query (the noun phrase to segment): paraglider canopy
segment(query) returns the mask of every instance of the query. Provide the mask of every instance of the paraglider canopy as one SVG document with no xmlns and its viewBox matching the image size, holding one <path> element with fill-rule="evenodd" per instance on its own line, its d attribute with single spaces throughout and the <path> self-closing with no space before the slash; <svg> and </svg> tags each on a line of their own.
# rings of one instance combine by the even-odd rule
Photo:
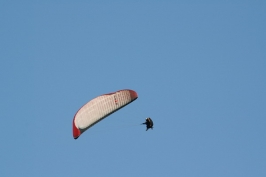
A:
<svg viewBox="0 0 266 177">
<path fill-rule="evenodd" d="M 95 98 L 88 102 L 78 110 L 73 119 L 73 135 L 74 139 L 76 139 L 84 132 L 91 127 L 111 114 L 132 102 L 138 98 L 138 96 L 136 92 L 132 90 L 126 89 L 122 90 L 120 90 L 112 93 L 104 94 Z"/>
</svg>

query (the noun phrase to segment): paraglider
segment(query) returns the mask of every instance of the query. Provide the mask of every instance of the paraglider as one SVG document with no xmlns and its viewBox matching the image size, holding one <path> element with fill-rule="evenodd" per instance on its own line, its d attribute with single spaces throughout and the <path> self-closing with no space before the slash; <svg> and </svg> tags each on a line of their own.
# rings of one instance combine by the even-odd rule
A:
<svg viewBox="0 0 266 177">
<path fill-rule="evenodd" d="M 112 93 L 104 94 L 95 98 L 88 102 L 78 110 L 73 119 L 73 135 L 74 139 L 76 139 L 83 133 L 88 129 L 102 120 L 111 114 L 129 104 L 138 98 L 138 96 L 136 92 L 132 90 L 126 89 L 122 90 L 120 90 Z"/>
<path fill-rule="evenodd" d="M 146 122 L 145 122 L 141 124 L 146 124 L 146 131 L 151 128 L 152 130 L 153 128 L 153 122 L 151 118 L 149 116 L 147 119 L 146 117 Z"/>
</svg>

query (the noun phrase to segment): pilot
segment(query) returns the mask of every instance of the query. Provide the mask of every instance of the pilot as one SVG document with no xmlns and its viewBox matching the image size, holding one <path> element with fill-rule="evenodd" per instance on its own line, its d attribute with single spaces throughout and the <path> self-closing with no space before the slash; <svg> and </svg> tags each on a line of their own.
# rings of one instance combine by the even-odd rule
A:
<svg viewBox="0 0 266 177">
<path fill-rule="evenodd" d="M 149 116 L 147 119 L 146 117 L 146 122 L 145 122 L 141 124 L 146 124 L 146 131 L 151 128 L 152 130 L 153 128 L 153 122 L 151 118 Z"/>
</svg>

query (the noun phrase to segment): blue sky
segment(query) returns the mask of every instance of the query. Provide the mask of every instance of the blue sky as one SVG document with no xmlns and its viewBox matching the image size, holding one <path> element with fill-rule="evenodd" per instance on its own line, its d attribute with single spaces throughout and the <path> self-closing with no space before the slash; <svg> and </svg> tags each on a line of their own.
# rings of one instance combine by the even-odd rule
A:
<svg viewBox="0 0 266 177">
<path fill-rule="evenodd" d="M 266 176 L 266 119 L 266 71 L 266 5 L 265 1 L 144 1 L 44 1 L 4 1 L 0 1 L 0 63 L 1 90 L 0 95 L 1 113 L 1 129 L 0 176 L 16 177 L 21 176 L 62 176 L 69 177 L 76 176 L 159 177 L 163 176 L 202 177 L 246 177 L 251 176 L 262 177 Z M 139 98 L 131 104 L 112 115 L 87 131 L 77 141 L 72 138 L 72 119 L 77 110 L 88 101 L 99 95 L 126 88 L 138 91 Z M 154 130 L 145 131 L 145 126 L 138 125 L 150 116 L 154 121 Z"/>
</svg>

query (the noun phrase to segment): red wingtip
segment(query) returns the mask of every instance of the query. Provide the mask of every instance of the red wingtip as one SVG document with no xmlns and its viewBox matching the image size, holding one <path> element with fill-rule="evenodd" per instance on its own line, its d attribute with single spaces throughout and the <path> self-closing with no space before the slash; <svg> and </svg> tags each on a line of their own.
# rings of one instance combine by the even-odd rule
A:
<svg viewBox="0 0 266 177">
<path fill-rule="evenodd" d="M 75 126 L 75 121 L 74 123 L 75 117 L 73 120 L 73 135 L 74 139 L 77 139 L 80 135 L 81 133 L 79 129 Z"/>
<path fill-rule="evenodd" d="M 134 90 L 129 90 L 130 94 L 132 100 L 134 100 L 138 98 L 138 96 L 137 92 L 133 91 Z"/>
</svg>

